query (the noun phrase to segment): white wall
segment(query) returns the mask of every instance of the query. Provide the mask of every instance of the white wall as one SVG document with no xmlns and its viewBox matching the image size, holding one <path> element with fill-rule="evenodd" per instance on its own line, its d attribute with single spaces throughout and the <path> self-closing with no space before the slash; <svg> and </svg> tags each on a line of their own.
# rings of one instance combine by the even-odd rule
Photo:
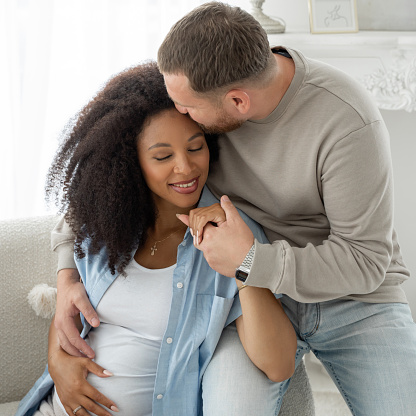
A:
<svg viewBox="0 0 416 416">
<path fill-rule="evenodd" d="M 398 233 L 399 241 L 403 254 L 404 260 L 411 272 L 411 278 L 403 285 L 412 310 L 413 318 L 416 322 L 416 159 L 416 112 L 410 113 L 403 111 L 393 111 L 383 110 L 382 114 L 390 133 L 391 139 L 391 146 L 394 174 L 395 196 L 395 227 Z"/>
<path fill-rule="evenodd" d="M 289 1 L 285 0 L 266 0 L 263 5 L 262 11 L 271 17 L 278 17 L 283 19 L 286 23 L 286 32 L 309 32 L 310 28 L 309 23 L 308 0 L 293 0 Z"/>
</svg>

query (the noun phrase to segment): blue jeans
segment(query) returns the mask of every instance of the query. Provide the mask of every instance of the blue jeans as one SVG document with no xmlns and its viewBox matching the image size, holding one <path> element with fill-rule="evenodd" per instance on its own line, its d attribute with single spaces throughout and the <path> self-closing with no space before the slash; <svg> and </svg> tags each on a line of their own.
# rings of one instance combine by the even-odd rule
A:
<svg viewBox="0 0 416 416">
<path fill-rule="evenodd" d="M 356 416 L 414 416 L 416 412 L 416 325 L 413 321 L 409 306 L 405 304 L 394 303 L 372 304 L 349 300 L 337 300 L 319 303 L 303 304 L 284 296 L 281 300 L 287 314 L 295 328 L 299 339 L 298 344 L 303 343 L 305 353 L 310 349 L 323 364 L 344 398 L 352 414 Z"/>
<path fill-rule="evenodd" d="M 296 371 L 291 379 L 280 383 L 275 383 L 269 380 L 266 375 L 253 364 L 245 352 L 239 339 L 235 325 L 232 324 L 225 328 L 211 360 L 204 374 L 202 383 L 203 411 L 203 416 L 252 416 L 256 415 L 267 416 L 315 416 L 312 392 L 302 359 L 304 346 L 299 347 L 296 356 Z"/>
<path fill-rule="evenodd" d="M 282 303 L 297 332 L 298 337 L 297 364 L 301 363 L 303 355 L 311 351 L 320 359 L 343 396 L 353 416 L 414 416 L 416 405 L 416 325 L 413 321 L 408 305 L 395 303 L 373 304 L 351 301 L 339 300 L 310 304 L 299 303 L 283 295 Z M 303 385 L 295 382 L 300 378 L 297 370 L 291 382 L 273 383 L 259 370 L 254 366 L 246 355 L 239 341 L 235 326 L 229 326 L 224 331 L 213 358 L 206 371 L 203 381 L 204 416 L 238 415 L 243 416 L 261 415 L 266 416 L 277 415 L 282 404 L 281 414 L 290 416 L 314 415 L 309 383 Z M 281 402 L 289 384 L 289 390 Z"/>
</svg>

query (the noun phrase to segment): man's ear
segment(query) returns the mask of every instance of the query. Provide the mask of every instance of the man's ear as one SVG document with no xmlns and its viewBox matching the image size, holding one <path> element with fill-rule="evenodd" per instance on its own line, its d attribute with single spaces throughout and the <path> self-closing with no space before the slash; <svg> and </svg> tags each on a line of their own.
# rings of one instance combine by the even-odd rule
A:
<svg viewBox="0 0 416 416">
<path fill-rule="evenodd" d="M 238 89 L 233 89 L 228 92 L 225 97 L 225 101 L 227 105 L 237 110 L 240 114 L 244 115 L 248 113 L 251 103 L 250 96 L 245 91 Z"/>
</svg>

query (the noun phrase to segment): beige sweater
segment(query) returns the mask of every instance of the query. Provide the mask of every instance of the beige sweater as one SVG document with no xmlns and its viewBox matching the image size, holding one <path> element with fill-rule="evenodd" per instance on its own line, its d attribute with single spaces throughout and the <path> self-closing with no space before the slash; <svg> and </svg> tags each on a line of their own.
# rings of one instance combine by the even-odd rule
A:
<svg viewBox="0 0 416 416">
<path fill-rule="evenodd" d="M 220 139 L 220 163 L 209 176 L 208 186 L 217 197 L 227 194 L 238 207 L 262 225 L 272 245 L 262 245 L 257 243 L 253 267 L 246 283 L 250 285 L 270 288 L 273 292 L 286 294 L 301 302 L 315 302 L 344 297 L 370 302 L 408 302 L 400 285 L 410 275 L 403 262 L 393 225 L 393 181 L 388 132 L 377 108 L 370 96 L 359 84 L 339 70 L 317 61 L 305 58 L 301 53 L 288 49 L 296 65 L 295 76 L 288 90 L 276 109 L 265 120 L 246 122 L 241 128 Z"/>
<path fill-rule="evenodd" d="M 208 185 L 217 198 L 226 193 L 237 206 L 262 225 L 272 244 L 256 244 L 254 263 L 247 284 L 255 286 L 266 287 L 277 293 L 283 293 L 300 302 L 315 302 L 344 297 L 370 302 L 408 302 L 400 285 L 410 275 L 402 260 L 396 234 L 393 227 L 393 184 L 388 132 L 377 108 L 368 94 L 359 84 L 341 72 L 322 63 L 305 58 L 301 53 L 288 49 L 296 65 L 295 77 L 278 107 L 265 119 L 256 122 L 248 121 L 239 129 L 220 138 L 220 162 L 210 174 Z M 58 250 L 60 267 L 73 267 L 73 236 L 62 221 L 52 233 L 52 246 Z"/>
</svg>

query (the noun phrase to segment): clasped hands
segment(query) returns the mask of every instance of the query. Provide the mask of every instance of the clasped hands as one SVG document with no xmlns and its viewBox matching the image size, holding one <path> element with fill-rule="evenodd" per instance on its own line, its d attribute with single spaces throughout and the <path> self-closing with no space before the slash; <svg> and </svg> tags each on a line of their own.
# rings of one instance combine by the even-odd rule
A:
<svg viewBox="0 0 416 416">
<path fill-rule="evenodd" d="M 208 207 L 198 208 L 190 211 L 189 215 L 177 215 L 177 217 L 189 227 L 194 238 L 194 243 L 195 247 L 202 251 L 206 260 L 212 269 L 225 276 L 234 277 L 236 268 L 240 266 L 255 240 L 252 232 L 241 217 L 237 210 L 227 196 L 221 197 L 221 204 L 215 204 Z"/>
</svg>

